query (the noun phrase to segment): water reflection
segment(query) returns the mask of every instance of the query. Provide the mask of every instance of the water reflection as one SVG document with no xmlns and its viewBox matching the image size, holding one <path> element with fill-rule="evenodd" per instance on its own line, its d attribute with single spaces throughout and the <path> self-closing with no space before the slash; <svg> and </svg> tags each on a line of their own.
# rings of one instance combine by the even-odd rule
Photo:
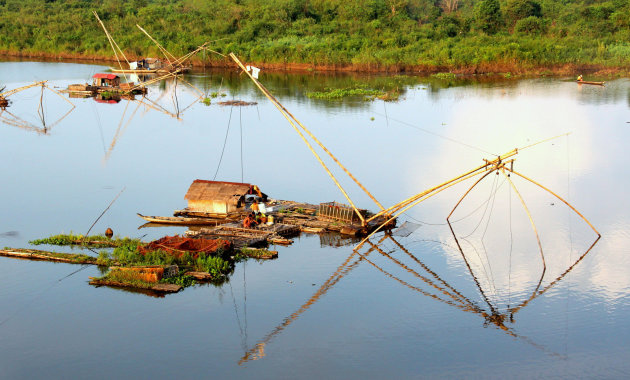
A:
<svg viewBox="0 0 630 380">
<path fill-rule="evenodd" d="M 468 264 L 462 251 L 462 256 L 477 287 L 482 300 L 474 300 L 472 296 L 467 296 L 421 260 L 401 243 L 393 234 L 388 232 L 375 242 L 369 239 L 363 249 L 353 251 L 310 298 L 244 354 L 238 364 L 243 364 L 249 361 L 264 358 L 267 345 L 312 306 L 343 278 L 362 262 L 366 262 L 387 278 L 392 280 L 412 291 L 465 312 L 479 315 L 483 320 L 484 327 L 493 326 L 510 336 L 526 343 L 548 354 L 559 357 L 564 357 L 516 331 L 512 325 L 515 324 L 515 314 L 527 306 L 536 298 L 541 296 L 564 279 L 592 250 L 600 239 L 600 236 L 570 265 L 556 278 L 540 289 L 540 281 L 530 296 L 513 306 L 503 310 L 486 296 L 486 292 Z M 387 259 L 385 263 L 378 263 L 379 257 L 369 256 L 375 252 Z M 408 280 L 402 278 L 403 274 L 411 275 L 412 279 Z M 394 269 L 386 269 L 388 263 Z M 405 257 L 411 261 L 405 263 Z M 394 244 L 387 247 L 385 243 Z"/>
<path fill-rule="evenodd" d="M 5 124 L 42 135 L 48 135 L 51 129 L 60 123 L 75 110 L 75 105 L 58 92 L 47 85 L 45 81 L 36 83 L 13 91 L 20 91 L 22 96 L 27 96 L 20 99 L 12 106 L 13 113 L 6 109 L 9 106 L 0 108 L 0 120 Z M 33 95 L 34 87 L 40 87 L 39 95 Z M 45 95 L 51 93 L 57 96 L 51 99 Z M 62 104 L 58 100 L 62 100 L 68 104 Z M 35 108 L 36 116 L 32 113 Z M 54 111 L 50 111 L 51 107 Z"/>
</svg>

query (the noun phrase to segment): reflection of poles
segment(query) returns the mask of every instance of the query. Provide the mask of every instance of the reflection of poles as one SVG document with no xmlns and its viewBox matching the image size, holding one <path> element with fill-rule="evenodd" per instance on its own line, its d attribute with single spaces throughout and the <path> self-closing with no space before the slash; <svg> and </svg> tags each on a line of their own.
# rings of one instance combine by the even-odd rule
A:
<svg viewBox="0 0 630 380">
<path fill-rule="evenodd" d="M 546 263 L 539 235 L 531 214 L 523 198 L 518 190 L 512 181 L 509 175 L 505 174 L 505 169 L 503 169 L 502 172 L 519 198 L 524 209 L 528 216 L 531 225 L 536 237 L 543 265 L 543 268 L 540 279 L 534 291 L 534 294 L 538 290 L 541 284 L 544 277 L 546 270 Z"/>
<path fill-rule="evenodd" d="M 519 305 L 510 309 L 509 310 L 511 314 L 514 314 L 527 305 L 530 301 L 546 292 L 564 278 L 568 273 L 572 271 L 575 266 L 591 251 L 601 238 L 601 236 L 598 236 L 588 249 L 564 272 L 540 291 Z"/>
<path fill-rule="evenodd" d="M 504 324 L 506 316 L 498 312 L 495 308 L 490 305 L 490 313 L 483 310 L 463 296 L 462 297 L 467 300 L 463 306 L 460 299 L 454 298 L 457 302 L 445 300 L 433 294 L 427 292 L 402 280 L 396 276 L 386 271 L 364 256 L 363 259 L 388 277 L 398 282 L 404 286 L 412 290 L 467 312 L 471 312 L 479 315 L 484 318 L 484 324 L 491 323 L 507 334 L 513 337 L 521 340 L 550 355 L 558 357 L 564 356 L 552 351 L 541 345 L 536 343 L 527 337 L 518 334 Z M 575 263 L 561 276 L 555 281 L 537 295 L 542 294 L 550 287 L 559 281 L 567 273 L 591 250 L 595 242 L 584 255 Z M 447 284 L 438 275 L 426 268 L 419 260 L 415 259 L 424 268 L 441 282 Z M 404 251 L 408 252 L 405 248 L 390 236 L 386 234 L 393 241 Z M 383 250 L 379 249 L 379 253 L 383 254 Z M 375 246 L 372 242 L 368 242 L 370 245 Z M 382 240 L 376 244 L 381 244 Z M 385 256 L 390 257 L 390 255 L 385 254 Z M 460 293 L 452 289 L 458 294 Z M 525 307 L 524 303 L 521 307 Z"/>
<path fill-rule="evenodd" d="M 472 304 L 472 302 L 440 277 L 422 262 L 414 255 L 410 252 L 392 236 L 388 235 L 391 241 L 392 241 L 404 252 L 413 260 L 423 268 L 426 272 L 431 274 L 434 278 L 452 291 L 458 296 L 465 301 Z"/>
<path fill-rule="evenodd" d="M 122 116 L 117 129 L 110 145 L 103 159 L 103 163 L 104 162 L 108 161 L 118 140 L 122 135 L 134 117 L 136 113 L 140 107 L 143 103 L 138 101 L 138 105 L 133 112 L 123 127 L 123 122 L 129 105 L 131 102 L 130 100 L 126 105 Z"/>
<path fill-rule="evenodd" d="M 67 99 L 60 93 L 44 84 L 47 82 L 45 80 L 31 85 L 12 90 L 9 92 L 12 94 L 38 85 L 42 85 L 42 94 L 40 94 L 40 101 L 38 105 L 38 114 L 42 123 L 42 128 L 36 126 L 31 123 L 26 121 L 4 109 L 0 110 L 0 120 L 7 124 L 23 129 L 36 132 L 40 134 L 48 134 L 49 131 L 67 117 L 76 107 L 74 104 Z M 43 94 L 44 88 L 51 91 L 70 104 L 71 108 L 62 116 L 50 125 L 46 126 L 45 115 L 43 108 Z M 1 116 L 5 111 L 11 117 Z"/>
<path fill-rule="evenodd" d="M 358 252 L 353 251 L 348 257 L 316 292 L 312 297 L 307 300 L 296 312 L 292 313 L 289 317 L 284 319 L 283 323 L 279 325 L 266 336 L 244 355 L 239 362 L 239 365 L 251 360 L 256 360 L 265 356 L 264 348 L 274 337 L 280 333 L 303 313 L 307 310 L 345 276 L 359 264 L 374 248 L 373 248 L 360 257 L 351 264 L 347 265 Z M 386 239 L 385 235 L 379 242 L 379 244 Z"/>
<path fill-rule="evenodd" d="M 430 286 L 439 291 L 445 295 L 451 298 L 455 302 L 463 304 L 473 304 L 466 299 L 466 301 L 458 296 L 451 293 L 447 290 L 433 282 L 432 280 L 426 277 L 421 275 L 417 272 L 390 255 L 377 246 L 370 242 L 368 243 L 377 250 L 380 254 L 389 259 L 397 265 L 404 269 L 409 273 L 418 278 Z M 442 300 L 436 295 L 423 291 L 422 293 L 433 298 Z M 386 236 L 390 236 L 387 233 Z"/>
</svg>

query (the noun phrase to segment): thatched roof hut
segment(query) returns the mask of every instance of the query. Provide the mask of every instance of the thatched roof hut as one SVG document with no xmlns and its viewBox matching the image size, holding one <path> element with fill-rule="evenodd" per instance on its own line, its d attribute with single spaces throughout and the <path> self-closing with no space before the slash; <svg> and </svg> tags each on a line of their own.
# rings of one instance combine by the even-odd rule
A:
<svg viewBox="0 0 630 380">
<path fill-rule="evenodd" d="M 242 183 L 215 181 L 210 181 L 197 179 L 191 185 L 185 197 L 188 202 L 188 211 L 201 212 L 222 215 L 237 211 L 245 207 L 245 196 L 249 194 L 257 195 L 267 197 L 258 191 L 256 186 L 250 184 Z"/>
</svg>

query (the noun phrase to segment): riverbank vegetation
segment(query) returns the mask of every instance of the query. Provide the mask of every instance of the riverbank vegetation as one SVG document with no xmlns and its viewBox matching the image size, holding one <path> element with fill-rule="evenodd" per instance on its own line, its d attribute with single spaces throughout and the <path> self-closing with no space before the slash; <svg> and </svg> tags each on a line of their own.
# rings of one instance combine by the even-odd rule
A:
<svg viewBox="0 0 630 380">
<path fill-rule="evenodd" d="M 140 24 L 175 55 L 183 55 L 206 41 L 212 41 L 212 49 L 224 53 L 234 51 L 246 61 L 269 67 L 405 71 L 515 72 L 547 68 L 597 66 L 601 68 L 625 67 L 630 63 L 630 2 L 626 0 L 569 0 L 561 2 L 550 0 L 309 0 L 219 0 L 211 1 L 189 0 L 98 0 L 89 2 L 77 0 L 0 0 L 0 50 L 6 53 L 55 57 L 113 58 L 106 37 L 90 12 L 97 11 L 121 47 L 130 57 L 159 56 L 158 48 L 134 26 Z M 196 56 L 196 64 L 226 65 L 231 64 L 226 58 L 207 52 Z"/>
</svg>

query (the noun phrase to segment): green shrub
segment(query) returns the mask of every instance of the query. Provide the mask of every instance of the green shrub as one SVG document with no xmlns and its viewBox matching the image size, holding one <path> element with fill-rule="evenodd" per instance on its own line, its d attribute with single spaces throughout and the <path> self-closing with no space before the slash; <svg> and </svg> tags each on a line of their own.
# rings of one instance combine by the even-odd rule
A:
<svg viewBox="0 0 630 380">
<path fill-rule="evenodd" d="M 540 34 L 545 33 L 547 28 L 547 24 L 545 20 L 532 16 L 531 16 L 526 18 L 518 20 L 514 28 L 515 32 L 525 34 Z"/>
</svg>

